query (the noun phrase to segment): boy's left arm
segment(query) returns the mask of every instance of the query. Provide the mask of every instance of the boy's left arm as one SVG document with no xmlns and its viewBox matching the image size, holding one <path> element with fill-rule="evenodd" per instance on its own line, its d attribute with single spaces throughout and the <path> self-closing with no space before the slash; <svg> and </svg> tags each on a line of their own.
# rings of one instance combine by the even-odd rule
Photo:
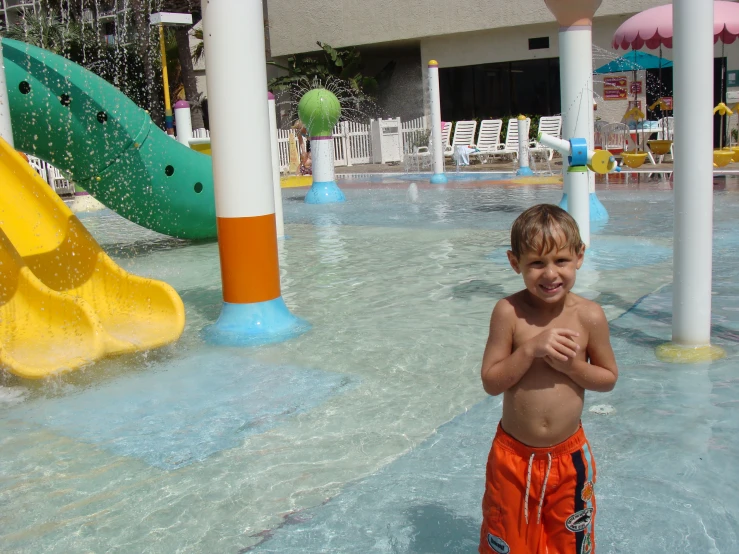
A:
<svg viewBox="0 0 739 554">
<path fill-rule="evenodd" d="M 589 335 L 586 356 L 586 360 L 574 359 L 564 362 L 550 359 L 546 360 L 553 368 L 567 375 L 576 383 L 585 389 L 600 392 L 608 392 L 614 388 L 618 377 L 618 370 L 615 358 L 610 342 L 609 326 L 605 314 L 599 305 L 592 303 L 586 311 L 584 324 L 588 329 Z"/>
</svg>

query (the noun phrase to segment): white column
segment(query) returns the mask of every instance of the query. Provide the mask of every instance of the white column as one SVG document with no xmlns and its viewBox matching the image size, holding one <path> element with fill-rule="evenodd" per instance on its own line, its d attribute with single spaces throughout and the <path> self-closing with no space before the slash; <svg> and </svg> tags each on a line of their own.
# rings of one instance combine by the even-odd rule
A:
<svg viewBox="0 0 739 554">
<path fill-rule="evenodd" d="M 332 137 L 327 137 L 319 136 L 317 137 L 311 137 L 311 149 L 313 180 L 314 183 L 326 183 L 335 181 L 334 159 L 334 146 Z"/>
<path fill-rule="evenodd" d="M 697 2 L 693 0 L 673 0 L 674 110 L 676 150 L 691 154 L 676 157 L 674 164 L 674 234 L 672 339 L 674 343 L 693 346 L 708 345 L 710 341 L 712 270 L 712 235 L 713 201 L 712 177 L 713 165 L 713 97 L 713 2 Z"/>
<path fill-rule="evenodd" d="M 270 123 L 270 134 L 272 157 L 272 163 L 276 227 L 278 239 L 284 237 L 284 221 L 282 199 L 280 175 L 280 167 L 278 138 L 275 99 L 273 93 L 268 93 L 268 108 Z"/>
<path fill-rule="evenodd" d="M 448 181 L 444 173 L 444 159 L 442 137 L 440 100 L 438 69 L 438 62 L 431 60 L 428 65 L 429 97 L 431 124 L 431 135 L 433 163 L 433 175 L 430 181 L 435 184 L 443 184 Z"/>
<path fill-rule="evenodd" d="M 206 338 L 216 344 L 253 345 L 284 340 L 306 331 L 309 325 L 290 313 L 281 295 L 275 215 L 275 196 L 272 167 L 272 146 L 268 105 L 265 101 L 267 86 L 262 0 L 201 0 L 207 72 L 206 76 L 210 105 L 210 123 L 215 201 L 223 295 L 222 312 L 217 322 L 203 329 Z"/>
<path fill-rule="evenodd" d="M 191 112 L 188 101 L 180 100 L 174 104 L 174 113 L 176 129 L 176 140 L 185 146 L 190 147 L 189 141 L 192 139 L 192 127 Z"/>
<path fill-rule="evenodd" d="M 574 166 L 567 169 L 568 181 L 570 185 L 570 192 L 568 196 L 568 212 L 577 222 L 582 242 L 588 247 L 590 246 L 590 212 L 588 186 L 589 176 L 590 172 L 586 166 Z"/>
<path fill-rule="evenodd" d="M 5 71 L 4 62 L 2 55 L 2 45 L 0 41 L 0 137 L 1 137 L 12 146 L 14 146 L 10 113 L 9 99 L 8 95 Z"/>
<path fill-rule="evenodd" d="M 518 155 L 518 159 L 519 167 L 516 173 L 517 176 L 529 176 L 533 175 L 533 171 L 529 168 L 529 151 L 528 147 L 529 137 L 529 126 L 525 116 L 520 114 L 517 119 L 517 127 L 519 140 Z"/>
<path fill-rule="evenodd" d="M 207 81 L 215 195 L 217 218 L 261 216 L 274 213 L 274 197 L 272 181 L 271 144 L 269 140 L 269 116 L 264 101 L 267 84 L 264 49 L 262 2 L 258 0 L 202 0 Z M 245 153 L 248 153 L 247 172 L 245 168 Z M 236 90 L 238 95 L 238 102 L 233 98 Z"/>
<path fill-rule="evenodd" d="M 592 27 L 586 24 L 560 28 L 559 36 L 561 101 L 563 118 L 562 135 L 563 139 L 583 138 L 587 140 L 588 150 L 593 150 L 594 136 L 592 77 Z M 569 195 L 572 176 L 567 173 L 568 162 L 565 156 L 563 161 L 564 177 L 564 192 Z M 588 176 L 590 193 L 594 191 L 594 182 L 590 185 L 591 178 Z"/>
</svg>

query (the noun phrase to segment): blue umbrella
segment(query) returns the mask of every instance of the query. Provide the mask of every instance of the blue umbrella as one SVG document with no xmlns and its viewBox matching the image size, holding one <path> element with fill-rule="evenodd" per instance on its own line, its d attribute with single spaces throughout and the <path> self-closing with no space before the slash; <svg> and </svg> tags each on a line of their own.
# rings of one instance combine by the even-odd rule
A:
<svg viewBox="0 0 739 554">
<path fill-rule="evenodd" d="M 596 69 L 593 74 L 604 74 L 652 69 L 668 68 L 673 66 L 673 62 L 653 55 L 645 52 L 633 50 L 626 54 Z"/>
</svg>

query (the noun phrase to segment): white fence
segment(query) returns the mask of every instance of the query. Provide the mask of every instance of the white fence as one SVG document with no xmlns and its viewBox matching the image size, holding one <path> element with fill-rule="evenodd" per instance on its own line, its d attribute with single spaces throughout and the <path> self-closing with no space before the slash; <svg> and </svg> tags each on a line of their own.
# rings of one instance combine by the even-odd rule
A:
<svg viewBox="0 0 739 554">
<path fill-rule="evenodd" d="M 70 195 L 75 193 L 74 185 L 65 178 L 57 168 L 47 163 L 40 159 L 33 156 L 27 156 L 29 163 L 50 186 L 60 195 Z"/>
<path fill-rule="evenodd" d="M 428 146 L 430 127 L 427 126 L 427 119 L 425 115 L 409 121 L 402 122 L 402 130 L 403 152 L 405 154 L 413 153 L 416 146 Z"/>
<path fill-rule="evenodd" d="M 345 121 L 338 123 L 333 131 L 334 145 L 334 166 L 351 166 L 357 164 L 370 164 L 372 157 L 372 146 L 370 134 L 370 124 Z M 428 131 L 426 117 L 422 116 L 413 120 L 402 122 L 402 137 L 404 154 L 412 152 L 415 146 L 427 139 Z M 287 172 L 289 168 L 289 145 L 290 137 L 295 135 L 294 130 L 278 130 L 278 146 L 281 172 Z"/>
</svg>

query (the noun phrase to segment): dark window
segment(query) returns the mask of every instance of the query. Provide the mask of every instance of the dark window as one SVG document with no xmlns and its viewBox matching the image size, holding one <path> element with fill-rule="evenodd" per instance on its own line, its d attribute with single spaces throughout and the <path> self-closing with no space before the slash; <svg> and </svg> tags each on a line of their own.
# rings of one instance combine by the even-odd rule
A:
<svg viewBox="0 0 739 554">
<path fill-rule="evenodd" d="M 560 93 L 559 58 L 549 58 L 446 68 L 441 68 L 439 72 L 442 120 L 453 121 L 480 118 L 497 118 L 519 114 L 540 115 L 552 115 L 560 113 Z"/>
<path fill-rule="evenodd" d="M 549 37 L 539 37 L 533 38 L 528 39 L 529 46 L 529 50 L 545 49 L 549 48 Z"/>
<path fill-rule="evenodd" d="M 714 106 L 721 102 L 726 102 L 727 85 L 726 81 L 727 61 L 727 57 L 716 57 L 714 60 Z M 729 129 L 727 129 L 729 117 L 720 116 L 718 113 L 714 117 L 714 148 L 719 148 L 721 144 L 725 147 L 728 143 L 728 137 Z"/>
</svg>

